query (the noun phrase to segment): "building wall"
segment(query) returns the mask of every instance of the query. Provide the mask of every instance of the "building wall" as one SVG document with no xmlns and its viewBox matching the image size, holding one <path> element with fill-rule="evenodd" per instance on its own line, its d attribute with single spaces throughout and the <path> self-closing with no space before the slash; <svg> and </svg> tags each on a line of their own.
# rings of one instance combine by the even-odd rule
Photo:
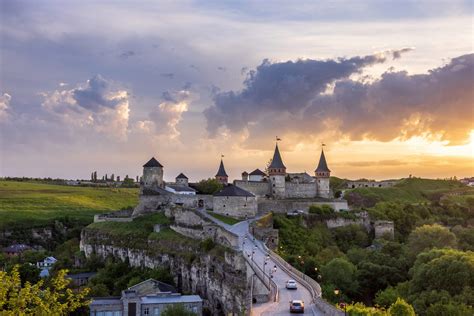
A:
<svg viewBox="0 0 474 316">
<path fill-rule="evenodd" d="M 229 216 L 237 218 L 241 218 L 254 217 L 257 213 L 257 204 L 256 197 L 229 196 L 214 196 L 213 208 L 214 212 L 220 214 Z"/>
<path fill-rule="evenodd" d="M 272 196 L 276 198 L 284 198 L 285 196 L 285 176 L 283 175 L 271 175 L 269 177 L 271 188 L 270 186 L 271 194 Z"/>
<path fill-rule="evenodd" d="M 285 197 L 288 198 L 314 198 L 316 195 L 316 184 L 314 183 L 300 183 L 286 182 L 285 185 Z"/>
<path fill-rule="evenodd" d="M 380 221 L 375 221 L 373 225 L 374 227 L 375 234 L 375 238 L 387 237 L 393 239 L 394 237 L 394 222 L 390 221 L 386 221 L 378 220 Z"/>
<path fill-rule="evenodd" d="M 176 184 L 188 186 L 188 179 L 184 178 L 176 178 L 175 180 Z"/>
<path fill-rule="evenodd" d="M 206 209 L 213 209 L 213 195 L 192 195 L 170 194 L 165 195 L 140 195 L 139 200 L 139 204 L 135 208 L 132 216 L 134 217 L 142 214 L 154 212 L 159 212 L 163 207 L 172 203 L 177 203 L 181 204 L 186 207 L 197 208 L 202 202 L 202 207 Z"/>
<path fill-rule="evenodd" d="M 234 180 L 234 185 L 235 185 L 257 196 L 263 197 L 267 195 L 270 195 L 270 183 L 261 181 L 261 182 L 244 181 L 240 180 Z"/>
<path fill-rule="evenodd" d="M 261 175 L 249 175 L 249 180 L 252 181 L 261 181 L 263 180 L 263 176 Z"/>
<path fill-rule="evenodd" d="M 263 214 L 272 211 L 278 213 L 285 213 L 294 211 L 299 210 L 308 211 L 311 205 L 329 205 L 337 211 L 350 209 L 349 208 L 346 200 L 340 200 L 332 199 L 334 200 L 323 201 L 319 199 L 310 200 L 306 199 L 296 200 L 276 200 L 260 198 L 258 201 L 258 213 Z"/>
<path fill-rule="evenodd" d="M 154 310 L 157 309 L 160 311 L 160 315 L 165 311 L 168 306 L 172 306 L 176 304 L 141 304 L 141 313 L 138 315 L 151 315 L 149 316 L 155 315 Z M 196 315 L 202 315 L 202 303 L 196 303 L 198 302 L 194 303 L 180 303 L 178 304 L 182 305 L 188 310 L 192 312 L 196 313 Z M 145 314 L 145 308 L 148 308 L 148 314 Z"/>
<path fill-rule="evenodd" d="M 155 186 L 162 187 L 164 186 L 163 179 L 163 168 L 159 167 L 144 167 L 143 170 L 143 175 L 142 180 L 144 184 L 146 187 L 150 187 Z"/>
<path fill-rule="evenodd" d="M 317 196 L 320 197 L 327 198 L 331 198 L 330 183 L 330 178 L 328 177 L 323 177 L 319 178 L 316 178 L 317 190 Z"/>
</svg>

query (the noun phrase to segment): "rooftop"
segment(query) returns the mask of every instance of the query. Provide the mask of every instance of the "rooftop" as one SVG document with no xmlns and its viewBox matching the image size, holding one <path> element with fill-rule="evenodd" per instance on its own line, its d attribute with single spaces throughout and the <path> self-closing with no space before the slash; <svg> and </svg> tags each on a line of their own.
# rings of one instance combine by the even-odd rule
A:
<svg viewBox="0 0 474 316">
<path fill-rule="evenodd" d="M 163 167 L 153 156 L 147 163 L 142 166 L 144 167 Z"/>
<path fill-rule="evenodd" d="M 175 178 L 178 179 L 182 179 L 180 178 L 184 179 L 188 179 L 189 178 L 182 173 L 181 173 Z"/>
<path fill-rule="evenodd" d="M 156 295 L 142 297 L 141 302 L 143 304 L 147 304 L 168 303 L 195 303 L 202 302 L 201 296 L 197 295 L 187 295 L 173 294 L 172 294 L 164 296 L 160 295 L 154 296 Z"/>
<path fill-rule="evenodd" d="M 317 167 L 315 171 L 318 172 L 330 172 L 330 170 L 327 165 L 326 159 L 324 153 L 324 152 L 322 149 L 320 159 Z"/>
<path fill-rule="evenodd" d="M 224 166 L 222 158 L 220 164 L 217 174 L 216 175 L 216 176 L 223 177 L 228 177 L 227 173 L 226 172 Z"/>
<path fill-rule="evenodd" d="M 196 192 L 196 190 L 190 187 L 182 185 L 172 184 L 167 184 L 166 187 L 168 187 L 172 189 L 177 192 Z"/>
<path fill-rule="evenodd" d="M 258 169 L 256 169 L 250 173 L 248 174 L 251 175 L 257 175 L 266 176 L 266 174 L 264 172 L 257 168 Z"/>
<path fill-rule="evenodd" d="M 214 194 L 214 196 L 241 196 L 254 197 L 255 195 L 245 190 L 234 185 L 230 184 L 222 189 L 222 190 Z"/>
<path fill-rule="evenodd" d="M 270 164 L 269 168 L 275 169 L 279 169 L 286 168 L 282 161 L 282 159 L 279 150 L 278 145 L 277 143 L 275 149 L 274 153 L 271 164 Z"/>
</svg>

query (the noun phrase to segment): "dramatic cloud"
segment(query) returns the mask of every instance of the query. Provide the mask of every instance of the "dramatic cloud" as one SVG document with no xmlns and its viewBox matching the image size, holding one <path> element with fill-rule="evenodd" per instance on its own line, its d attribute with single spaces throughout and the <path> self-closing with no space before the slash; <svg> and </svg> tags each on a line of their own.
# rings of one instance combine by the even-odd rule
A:
<svg viewBox="0 0 474 316">
<path fill-rule="evenodd" d="M 0 122 L 7 120 L 8 116 L 9 116 L 8 112 L 10 100 L 11 100 L 11 96 L 9 94 L 5 93 L 1 96 L 0 97 Z"/>
<path fill-rule="evenodd" d="M 214 106 L 205 110 L 209 133 L 214 134 L 222 126 L 235 133 L 245 129 L 249 130 L 249 138 L 257 138 L 261 136 L 290 134 L 313 138 L 330 130 L 331 137 L 343 137 L 354 140 L 367 138 L 376 140 L 387 141 L 400 137 L 406 139 L 417 135 L 444 139 L 454 144 L 468 140 L 470 129 L 474 129 L 472 117 L 474 62 L 474 55 L 465 55 L 454 59 L 446 66 L 432 70 L 428 74 L 410 75 L 406 72 L 386 72 L 378 79 L 372 82 L 355 81 L 349 77 L 353 74 L 359 72 L 363 67 L 384 61 L 386 55 L 374 55 L 370 56 L 326 61 L 300 60 L 296 62 L 272 63 L 265 61 L 252 72 L 244 83 L 245 87 L 241 92 L 231 92 L 218 93 L 214 99 Z M 398 58 L 400 54 L 412 49 L 405 48 L 399 51 L 388 51 L 393 58 Z M 332 92 L 327 90 L 333 86 Z"/>
<path fill-rule="evenodd" d="M 250 71 L 244 83 L 245 88 L 239 92 L 230 91 L 217 94 L 214 99 L 214 106 L 206 109 L 204 113 L 207 119 L 209 132 L 214 135 L 219 127 L 224 126 L 235 132 L 240 130 L 257 121 L 260 115 L 269 111 L 292 113 L 308 107 L 310 101 L 327 89 L 329 85 L 338 80 L 346 78 L 361 71 L 364 67 L 385 62 L 388 54 L 394 55 L 402 53 L 398 51 L 391 51 L 362 57 L 342 58 L 334 60 L 313 60 L 309 59 L 274 63 L 266 60 L 254 70 Z"/>
<path fill-rule="evenodd" d="M 76 127 L 91 128 L 98 132 L 106 134 L 114 138 L 125 140 L 127 136 L 128 123 L 129 117 L 129 99 L 127 91 L 113 88 L 111 83 L 100 76 L 101 75 L 97 75 L 87 81 L 85 85 L 79 85 L 75 88 L 70 90 L 56 90 L 52 92 L 43 94 L 44 98 L 42 105 L 43 109 L 55 116 L 67 124 Z"/>
<path fill-rule="evenodd" d="M 192 98 L 191 98 L 191 92 L 185 89 L 172 93 L 168 91 L 164 92 L 162 96 L 163 101 L 149 113 L 149 120 L 139 121 L 135 124 L 137 128 L 148 133 L 155 133 L 170 139 L 176 139 L 180 134 L 177 126 L 182 119 L 182 114 L 188 110 L 188 106 Z"/>
</svg>

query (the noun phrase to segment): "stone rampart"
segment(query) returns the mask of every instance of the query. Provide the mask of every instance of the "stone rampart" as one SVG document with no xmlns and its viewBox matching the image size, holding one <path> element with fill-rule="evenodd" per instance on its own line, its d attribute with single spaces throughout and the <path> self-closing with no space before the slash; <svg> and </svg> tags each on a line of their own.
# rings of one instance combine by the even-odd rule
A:
<svg viewBox="0 0 474 316">
<path fill-rule="evenodd" d="M 271 194 L 270 187 L 270 183 L 265 181 L 250 181 L 238 180 L 234 180 L 234 185 L 239 187 L 259 197 L 263 197 Z"/>
<path fill-rule="evenodd" d="M 352 188 L 359 188 L 368 187 L 372 188 L 373 187 L 377 187 L 382 188 L 391 187 L 395 185 L 400 181 L 396 180 L 390 181 L 386 180 L 384 181 L 347 181 L 347 188 L 351 189 Z"/>
<path fill-rule="evenodd" d="M 312 198 L 316 197 L 316 184 L 314 183 L 298 183 L 286 182 L 285 185 L 285 197 L 288 198 Z"/>
<path fill-rule="evenodd" d="M 387 237 L 393 240 L 394 236 L 394 222 L 390 221 L 378 220 L 373 223 L 375 234 L 375 238 L 378 238 Z"/>
<path fill-rule="evenodd" d="M 347 200 L 313 199 L 296 199 L 278 200 L 258 198 L 258 214 L 264 214 L 269 212 L 282 213 L 292 212 L 298 210 L 308 211 L 311 205 L 328 205 L 332 207 L 336 211 L 344 210 L 348 210 Z"/>
<path fill-rule="evenodd" d="M 237 218 L 247 218 L 254 217 L 257 213 L 258 208 L 257 203 L 256 197 L 238 196 L 214 196 L 214 207 L 213 211 L 216 213 Z"/>
<path fill-rule="evenodd" d="M 182 205 L 182 206 L 196 208 L 201 207 L 207 209 L 213 209 L 213 195 L 187 195 L 175 194 L 169 193 L 171 194 L 155 195 L 140 195 L 139 200 L 139 204 L 135 208 L 132 216 L 136 216 L 148 213 L 157 212 L 161 211 L 172 203 Z"/>
</svg>

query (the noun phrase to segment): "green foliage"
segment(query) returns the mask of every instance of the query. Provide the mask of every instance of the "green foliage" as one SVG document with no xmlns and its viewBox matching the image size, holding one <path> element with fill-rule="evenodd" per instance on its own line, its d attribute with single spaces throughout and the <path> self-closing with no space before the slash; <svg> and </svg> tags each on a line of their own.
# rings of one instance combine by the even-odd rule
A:
<svg viewBox="0 0 474 316">
<path fill-rule="evenodd" d="M 467 252 L 451 249 L 434 249 L 430 251 L 420 254 L 417 258 L 411 272 L 413 274 L 412 285 L 412 292 L 433 291 L 446 291 L 452 296 L 459 294 L 463 291 L 465 287 L 471 287 L 474 283 L 474 252 Z"/>
<path fill-rule="evenodd" d="M 210 238 L 208 238 L 204 240 L 200 243 L 201 250 L 202 249 L 207 252 L 214 248 L 216 245 L 214 241 Z"/>
<path fill-rule="evenodd" d="M 338 248 L 344 252 L 347 252 L 350 248 L 357 247 L 365 247 L 369 246 L 369 237 L 367 231 L 363 227 L 359 225 L 354 224 L 352 225 L 338 227 L 332 230 L 332 233 L 337 244 Z"/>
<path fill-rule="evenodd" d="M 208 211 L 207 213 L 217 219 L 229 225 L 233 225 L 240 222 L 240 220 L 234 218 L 229 216 L 227 216 L 220 214 L 215 213 L 211 211 Z"/>
<path fill-rule="evenodd" d="M 41 227 L 48 225 L 56 220 L 64 221 L 67 216 L 69 220 L 81 222 L 83 226 L 93 221 L 94 214 L 115 210 L 137 204 L 138 200 L 138 189 L 99 188 L 97 187 L 81 187 L 24 182 L 6 181 L 0 181 L 0 228 L 7 229 Z"/>
<path fill-rule="evenodd" d="M 99 269 L 97 274 L 89 281 L 89 285 L 94 293 L 98 292 L 101 293 L 108 293 L 108 295 L 120 295 L 121 291 L 129 287 L 151 278 L 173 285 L 174 284 L 173 279 L 168 269 L 155 269 L 130 267 L 127 262 L 116 261 L 109 259 L 103 268 Z"/>
<path fill-rule="evenodd" d="M 452 229 L 452 232 L 455 234 L 458 241 L 458 246 L 461 250 L 470 251 L 474 251 L 474 227 L 463 227 L 459 225 Z"/>
<path fill-rule="evenodd" d="M 350 262 L 343 258 L 335 258 L 321 268 L 322 276 L 325 283 L 333 284 L 336 287 L 340 289 L 344 293 L 353 294 L 357 292 L 358 287 L 358 283 L 356 274 L 358 269 Z"/>
<path fill-rule="evenodd" d="M 196 188 L 200 193 L 205 194 L 213 194 L 219 191 L 223 188 L 223 185 L 215 179 L 210 178 L 206 180 L 203 179 L 196 184 Z"/>
<path fill-rule="evenodd" d="M 395 287 L 390 286 L 385 289 L 385 290 L 377 292 L 374 302 L 379 306 L 381 306 L 387 308 L 394 303 L 395 303 L 400 295 L 398 291 L 394 288 Z"/>
<path fill-rule="evenodd" d="M 412 306 L 402 299 L 401 298 L 397 298 L 396 302 L 391 305 L 388 311 L 388 313 L 392 316 L 415 316 L 415 312 L 413 306 Z"/>
<path fill-rule="evenodd" d="M 333 208 L 331 206 L 327 205 L 323 204 L 325 205 L 311 205 L 309 208 L 309 214 L 313 214 L 317 215 L 321 217 L 321 219 L 327 218 L 331 218 L 331 215 L 335 212 Z"/>
<path fill-rule="evenodd" d="M 455 248 L 457 244 L 456 236 L 446 228 L 442 226 L 437 224 L 431 225 L 425 225 L 418 227 L 409 235 L 408 240 L 408 251 L 409 255 L 413 258 L 418 254 L 426 250 L 434 248 L 441 248 L 448 247 Z"/>
<path fill-rule="evenodd" d="M 390 316 L 390 315 L 387 311 L 373 307 L 368 307 L 363 304 L 364 303 L 358 302 L 357 303 L 351 304 L 346 305 L 346 310 L 348 315 L 353 316 Z"/>
<path fill-rule="evenodd" d="M 89 289 L 73 291 L 68 287 L 70 280 L 65 277 L 67 272 L 66 270 L 59 271 L 57 275 L 52 278 L 47 287 L 42 279 L 34 284 L 27 282 L 22 285 L 20 279 L 20 274 L 18 270 L 18 265 L 9 273 L 0 271 L 0 308 L 0 314 L 5 316 L 16 315 L 66 315 L 90 303 L 86 299 Z"/>
<path fill-rule="evenodd" d="M 426 316 L 472 316 L 474 313 L 472 306 L 469 306 L 463 303 L 456 302 L 456 303 L 452 302 L 446 303 L 441 302 L 437 302 L 429 306 L 426 312 Z"/>
<path fill-rule="evenodd" d="M 180 304 L 173 304 L 175 305 L 170 305 L 160 314 L 163 316 L 196 316 L 198 315 L 194 313 L 185 308 L 184 305 Z"/>
</svg>

